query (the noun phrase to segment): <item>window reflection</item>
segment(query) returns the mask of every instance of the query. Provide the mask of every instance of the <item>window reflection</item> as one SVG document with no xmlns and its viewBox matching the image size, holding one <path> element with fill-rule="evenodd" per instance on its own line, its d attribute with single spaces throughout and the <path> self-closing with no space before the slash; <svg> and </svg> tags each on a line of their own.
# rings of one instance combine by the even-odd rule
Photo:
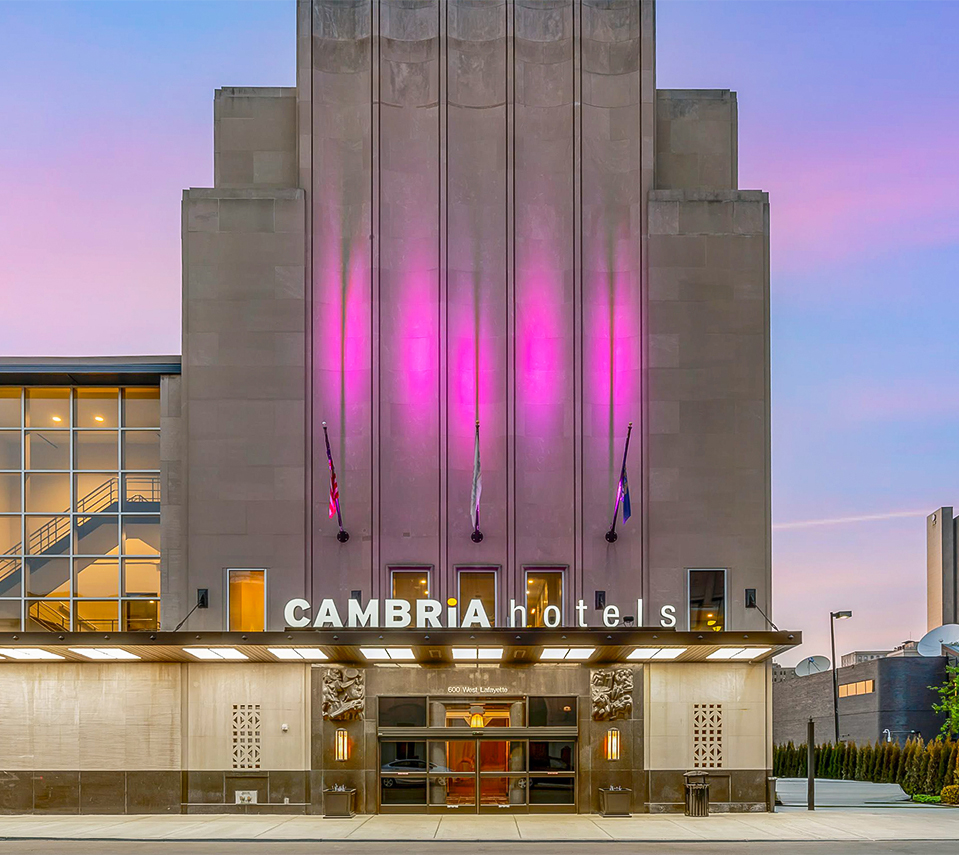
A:
<svg viewBox="0 0 959 855">
<path fill-rule="evenodd" d="M 496 568 L 477 569 L 471 568 L 459 570 L 458 576 L 459 582 L 459 593 L 458 598 L 459 618 L 461 623 L 466 610 L 471 600 L 478 599 L 482 602 L 484 610 L 492 625 L 496 625 L 497 621 L 496 598 Z"/>
<path fill-rule="evenodd" d="M 119 595 L 119 560 L 111 555 L 97 558 L 82 558 L 74 560 L 74 588 L 76 596 L 86 598 L 94 597 L 98 598 L 115 597 Z"/>
<path fill-rule="evenodd" d="M 25 398 L 25 426 L 30 427 L 40 427 L 45 428 L 70 426 L 70 390 L 66 388 L 53 388 L 40 387 L 26 389 Z"/>
<path fill-rule="evenodd" d="M 158 470 L 160 466 L 160 436 L 158 432 L 152 431 L 123 431 L 122 468 L 126 470 Z"/>
<path fill-rule="evenodd" d="M 75 433 L 74 442 L 74 464 L 76 469 L 83 470 L 116 470 L 118 466 L 118 435 L 116 431 L 87 431 Z"/>
<path fill-rule="evenodd" d="M 118 389 L 98 388 L 82 388 L 76 390 L 75 407 L 75 426 L 81 428 L 116 428 L 118 424 Z"/>
<path fill-rule="evenodd" d="M 527 607 L 527 626 L 535 627 L 551 625 L 555 626 L 562 625 L 563 613 L 563 572 L 559 570 L 528 570 L 526 599 Z"/>
<path fill-rule="evenodd" d="M 691 631 L 722 631 L 725 626 L 725 570 L 689 570 L 689 618 Z"/>
<path fill-rule="evenodd" d="M 19 513 L 21 509 L 21 479 L 19 473 L 0 473 L 0 513 Z M 0 550 L 3 550 L 3 544 L 0 540 Z"/>
<path fill-rule="evenodd" d="M 70 466 L 70 433 L 66 431 L 43 431 L 36 430 L 26 432 L 25 436 L 24 459 L 26 470 L 68 470 Z"/>
<path fill-rule="evenodd" d="M 155 387 L 147 387 L 145 388 L 124 388 L 122 395 L 123 423 L 124 427 L 149 428 L 160 428 L 160 398 L 159 389 Z"/>
<path fill-rule="evenodd" d="M 18 387 L 0 387 L 0 428 L 7 427 L 20 427 L 21 423 L 21 389 Z"/>
<path fill-rule="evenodd" d="M 402 599 L 412 602 L 418 599 L 429 597 L 429 568 L 416 568 L 412 569 L 391 569 L 391 579 L 392 599 Z"/>
</svg>

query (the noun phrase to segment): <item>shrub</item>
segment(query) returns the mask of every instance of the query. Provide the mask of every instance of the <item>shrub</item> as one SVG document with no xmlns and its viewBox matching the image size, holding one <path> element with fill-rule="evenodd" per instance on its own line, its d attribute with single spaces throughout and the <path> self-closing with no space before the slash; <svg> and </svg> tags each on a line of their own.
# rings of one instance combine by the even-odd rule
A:
<svg viewBox="0 0 959 855">
<path fill-rule="evenodd" d="M 941 804 L 959 805 L 959 785 L 949 785 L 951 786 L 944 787 L 940 796 Z"/>
<path fill-rule="evenodd" d="M 933 803 L 937 804 L 940 803 L 941 797 L 939 796 L 932 796 L 924 794 L 918 794 L 914 796 L 913 795 L 912 800 L 919 803 Z"/>
</svg>

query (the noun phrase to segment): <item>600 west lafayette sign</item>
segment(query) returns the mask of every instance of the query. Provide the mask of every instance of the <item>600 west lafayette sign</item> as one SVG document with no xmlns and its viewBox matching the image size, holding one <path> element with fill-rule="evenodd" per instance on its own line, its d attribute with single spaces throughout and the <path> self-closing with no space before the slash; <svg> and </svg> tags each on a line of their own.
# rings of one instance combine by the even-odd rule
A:
<svg viewBox="0 0 959 855">
<path fill-rule="evenodd" d="M 419 599 L 412 601 L 401 599 L 370 599 L 365 606 L 355 600 L 348 600 L 345 621 L 332 599 L 323 599 L 315 611 L 307 599 L 295 598 L 288 601 L 283 612 L 288 627 L 329 627 L 440 628 L 471 627 L 490 628 L 492 624 L 480 598 L 470 600 L 463 615 L 462 620 L 458 620 L 457 600 L 450 598 L 445 609 L 439 601 L 431 599 Z M 526 627 L 527 609 L 510 599 L 508 627 Z M 620 609 L 614 605 L 608 605 L 602 611 L 602 625 L 608 628 L 617 627 L 621 622 Z M 561 610 L 555 605 L 548 605 L 543 612 L 543 623 L 550 628 L 560 627 L 562 619 Z M 676 627 L 676 607 L 665 604 L 660 610 L 660 626 L 668 628 Z M 581 598 L 575 605 L 576 627 L 587 628 L 586 605 Z M 637 599 L 638 625 L 643 626 L 643 599 Z"/>
</svg>

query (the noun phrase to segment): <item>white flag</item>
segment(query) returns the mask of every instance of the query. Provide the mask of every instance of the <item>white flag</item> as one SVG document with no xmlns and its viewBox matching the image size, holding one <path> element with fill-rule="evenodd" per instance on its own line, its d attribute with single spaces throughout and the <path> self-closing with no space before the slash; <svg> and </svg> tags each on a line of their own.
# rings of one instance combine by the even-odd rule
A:
<svg viewBox="0 0 959 855">
<path fill-rule="evenodd" d="M 479 435 L 479 424 L 477 421 L 474 445 L 474 464 L 471 495 L 471 505 L 470 510 L 471 522 L 474 530 L 478 530 L 479 510 L 482 488 Z"/>
</svg>

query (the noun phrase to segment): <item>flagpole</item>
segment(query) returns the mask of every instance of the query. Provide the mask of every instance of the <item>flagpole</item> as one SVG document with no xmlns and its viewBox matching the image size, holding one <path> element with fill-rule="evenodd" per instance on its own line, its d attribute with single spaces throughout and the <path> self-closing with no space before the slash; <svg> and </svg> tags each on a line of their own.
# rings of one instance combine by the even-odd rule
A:
<svg viewBox="0 0 959 855">
<path fill-rule="evenodd" d="M 626 464 L 633 422 L 629 422 L 627 435 L 625 443 L 622 467 L 614 507 L 611 526 L 605 535 L 605 539 L 610 543 L 614 543 L 618 538 L 616 527 L 620 504 L 622 497 L 624 477 L 626 472 Z"/>
<path fill-rule="evenodd" d="M 331 476 L 331 498 L 333 498 L 337 517 L 338 529 L 337 540 L 342 543 L 349 541 L 349 534 L 343 527 L 338 492 L 334 497 L 332 494 L 332 481 L 335 477 L 335 470 L 333 462 L 331 448 L 328 435 L 327 423 L 323 420 L 322 425 L 324 433 L 325 443 Z"/>
<path fill-rule="evenodd" d="M 474 528 L 470 536 L 471 540 L 475 543 L 480 543 L 485 538 L 479 527 L 480 523 L 480 519 L 479 496 L 475 497 L 471 496 L 471 501 L 476 501 L 473 509 L 475 512 L 475 519 Z M 480 423 L 477 418 L 475 426 L 474 465 L 474 472 L 473 491 L 475 494 L 477 483 L 477 475 L 476 456 L 478 455 L 479 437 L 479 431 Z"/>
</svg>

